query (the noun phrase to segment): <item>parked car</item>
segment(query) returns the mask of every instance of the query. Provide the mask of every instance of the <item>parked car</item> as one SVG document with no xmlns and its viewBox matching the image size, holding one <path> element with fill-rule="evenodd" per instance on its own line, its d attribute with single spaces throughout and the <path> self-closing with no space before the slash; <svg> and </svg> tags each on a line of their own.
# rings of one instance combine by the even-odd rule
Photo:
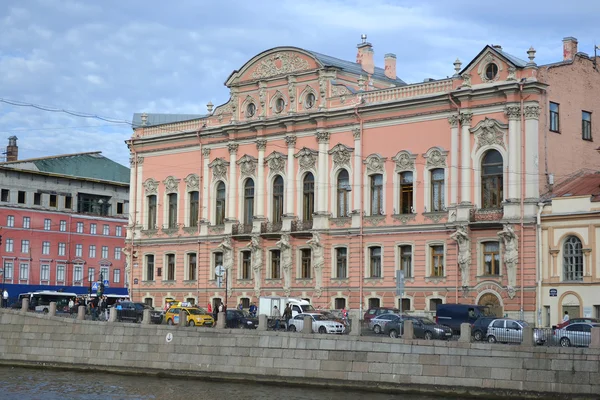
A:
<svg viewBox="0 0 600 400">
<path fill-rule="evenodd" d="M 554 329 L 561 329 L 573 323 L 600 323 L 600 319 L 596 318 L 575 317 L 577 318 L 572 318 L 567 321 L 561 323 L 556 325 Z"/>
<path fill-rule="evenodd" d="M 600 323 L 572 323 L 561 329 L 554 330 L 553 335 L 553 339 L 555 343 L 563 347 L 578 346 L 588 347 L 591 340 L 591 329 L 594 327 L 600 327 Z"/>
<path fill-rule="evenodd" d="M 481 341 L 487 338 L 487 331 L 489 326 L 492 321 L 496 319 L 496 317 L 481 317 L 474 321 L 474 322 L 471 326 L 472 331 L 471 333 L 475 341 Z"/>
<path fill-rule="evenodd" d="M 214 324 L 214 318 L 203 309 L 195 307 L 183 307 L 177 306 L 169 308 L 165 314 L 165 318 L 168 325 L 179 324 L 179 320 L 180 310 L 184 310 L 186 314 L 187 318 L 186 325 L 191 326 L 201 326 L 212 327 Z"/>
<path fill-rule="evenodd" d="M 365 313 L 363 318 L 365 322 L 369 322 L 372 319 L 380 315 L 385 314 L 392 313 L 396 314 L 400 313 L 400 310 L 396 308 L 382 307 L 375 307 L 373 308 L 369 308 Z"/>
<path fill-rule="evenodd" d="M 390 322 L 392 322 L 402 318 L 399 314 L 387 313 L 388 314 L 383 314 L 371 319 L 368 325 L 370 330 L 377 334 L 382 333 L 386 325 Z"/>
<path fill-rule="evenodd" d="M 311 317 L 312 321 L 312 328 L 313 332 L 324 333 L 335 333 L 340 334 L 344 333 L 345 329 L 344 325 L 338 322 L 327 319 L 323 314 L 319 313 L 303 313 L 297 315 L 293 318 L 288 321 L 288 330 L 293 331 L 302 331 L 304 324 L 304 317 L 307 316 Z"/>
<path fill-rule="evenodd" d="M 141 322 L 143 319 L 143 314 L 145 309 L 150 309 L 151 322 L 159 324 L 162 323 L 162 315 L 160 311 L 155 311 L 149 306 L 143 303 L 137 303 L 126 301 L 118 303 L 116 303 L 111 307 L 116 307 L 117 313 L 117 321 L 124 321 Z"/>
<path fill-rule="evenodd" d="M 473 324 L 478 318 L 485 316 L 489 316 L 489 309 L 485 306 L 462 304 L 438 304 L 436 311 L 436 322 L 437 324 L 449 326 L 454 332 L 460 333 L 460 325 L 463 323 Z"/>
<path fill-rule="evenodd" d="M 258 318 L 252 317 L 248 311 L 242 310 L 232 309 L 234 310 L 226 310 L 226 327 L 231 328 L 237 328 L 256 329 L 258 325 Z"/>
<path fill-rule="evenodd" d="M 487 332 L 487 338 L 490 343 L 500 342 L 505 343 L 521 343 L 523 339 L 523 328 L 530 326 L 527 322 L 519 320 L 507 319 L 495 319 L 489 324 Z M 533 341 L 537 344 L 543 344 L 545 340 L 542 330 L 533 329 Z"/>
<path fill-rule="evenodd" d="M 399 337 L 404 334 L 404 322 L 409 320 L 413 322 L 414 338 L 430 340 L 434 339 L 449 340 L 452 336 L 452 330 L 446 326 L 437 324 L 432 320 L 426 317 L 404 316 L 394 321 L 390 321 L 384 328 L 384 333 L 393 338 Z"/>
</svg>

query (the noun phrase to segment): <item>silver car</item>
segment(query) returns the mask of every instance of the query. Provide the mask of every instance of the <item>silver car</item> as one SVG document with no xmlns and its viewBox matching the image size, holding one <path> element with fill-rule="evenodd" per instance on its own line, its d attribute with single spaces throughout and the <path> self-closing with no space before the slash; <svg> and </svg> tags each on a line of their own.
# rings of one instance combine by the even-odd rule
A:
<svg viewBox="0 0 600 400">
<path fill-rule="evenodd" d="M 523 328 L 529 327 L 529 324 L 525 321 L 509 319 L 496 319 L 491 322 L 487 330 L 487 338 L 490 343 L 500 342 L 505 343 L 521 343 L 523 339 Z M 539 344 L 545 342 L 539 330 L 533 329 L 533 339 L 534 343 Z"/>
<path fill-rule="evenodd" d="M 595 327 L 600 327 L 600 323 L 572 323 L 561 329 L 556 329 L 553 333 L 553 338 L 556 344 L 563 347 L 580 346 L 588 347 L 591 340 L 591 329 Z"/>
<path fill-rule="evenodd" d="M 391 322 L 396 322 L 401 318 L 399 314 L 388 313 L 377 316 L 369 321 L 369 329 L 373 331 L 374 333 L 378 334 L 382 333 L 386 325 Z"/>
</svg>

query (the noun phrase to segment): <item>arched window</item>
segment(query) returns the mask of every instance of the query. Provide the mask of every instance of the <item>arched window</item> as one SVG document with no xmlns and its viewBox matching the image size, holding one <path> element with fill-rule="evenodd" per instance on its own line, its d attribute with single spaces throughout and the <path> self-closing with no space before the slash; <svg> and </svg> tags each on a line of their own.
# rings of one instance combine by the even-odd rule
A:
<svg viewBox="0 0 600 400">
<path fill-rule="evenodd" d="M 370 183 L 371 205 L 371 215 L 384 215 L 383 202 L 383 174 L 375 174 L 370 176 Z"/>
<path fill-rule="evenodd" d="M 399 197 L 400 201 L 399 208 L 400 214 L 409 214 L 413 212 L 413 172 L 407 171 L 399 174 L 400 182 L 400 195 Z"/>
<path fill-rule="evenodd" d="M 314 175 L 309 172 L 305 176 L 303 182 L 303 221 L 311 221 L 313 217 L 314 209 Z"/>
<path fill-rule="evenodd" d="M 254 183 L 252 179 L 247 179 L 244 186 L 244 225 L 251 225 L 253 220 L 254 204 Z"/>
<path fill-rule="evenodd" d="M 489 150 L 485 155 L 482 161 L 481 176 L 482 183 L 481 188 L 482 192 L 481 196 L 482 200 L 482 208 L 500 208 L 503 200 L 503 160 L 501 154 L 496 150 Z"/>
<path fill-rule="evenodd" d="M 347 170 L 343 169 L 338 173 L 337 182 L 337 217 L 347 217 L 349 214 L 349 196 L 350 188 L 349 175 Z"/>
<path fill-rule="evenodd" d="M 224 182 L 220 181 L 217 185 L 216 192 L 216 207 L 215 205 L 216 211 L 216 225 L 223 225 L 225 220 L 225 214 L 226 194 L 226 190 Z"/>
<path fill-rule="evenodd" d="M 444 207 L 444 192 L 445 176 L 444 169 L 439 168 L 431 170 L 431 211 L 436 212 L 443 211 Z"/>
<path fill-rule="evenodd" d="M 273 212 L 272 219 L 273 223 L 281 223 L 283 214 L 284 206 L 283 204 L 284 200 L 284 182 L 282 177 L 279 175 L 273 180 Z"/>
<path fill-rule="evenodd" d="M 563 280 L 568 281 L 579 281 L 583 280 L 583 257 L 582 244 L 579 238 L 573 236 L 568 237 L 563 246 L 563 263 L 564 273 Z"/>
</svg>

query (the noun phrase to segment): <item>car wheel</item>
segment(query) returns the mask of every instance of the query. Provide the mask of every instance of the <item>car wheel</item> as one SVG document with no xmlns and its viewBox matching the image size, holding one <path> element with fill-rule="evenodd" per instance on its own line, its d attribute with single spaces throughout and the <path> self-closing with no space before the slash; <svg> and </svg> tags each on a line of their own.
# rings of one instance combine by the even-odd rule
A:
<svg viewBox="0 0 600 400">
<path fill-rule="evenodd" d="M 564 337 L 560 339 L 560 345 L 563 347 L 570 347 L 571 345 L 571 343 L 569 339 L 570 338 Z"/>
<path fill-rule="evenodd" d="M 320 326 L 318 330 L 318 331 L 320 334 L 324 334 L 328 332 L 327 331 L 325 327 L 326 326 Z"/>
<path fill-rule="evenodd" d="M 398 332 L 395 330 L 393 329 L 389 331 L 389 337 L 392 338 L 398 338 Z"/>
<path fill-rule="evenodd" d="M 173 325 L 173 321 L 170 317 L 167 321 L 168 326 L 169 325 Z"/>
<path fill-rule="evenodd" d="M 474 340 L 479 341 L 481 341 L 483 338 L 483 333 L 480 331 L 478 330 L 474 332 L 473 337 L 474 335 Z"/>
<path fill-rule="evenodd" d="M 142 321 L 142 317 L 138 316 L 136 319 L 136 323 L 141 323 Z"/>
<path fill-rule="evenodd" d="M 44 308 L 43 313 L 44 311 L 44 314 L 50 313 L 49 312 L 48 308 Z"/>
<path fill-rule="evenodd" d="M 491 343 L 496 343 L 497 341 L 495 337 L 496 336 L 490 335 L 488 338 L 488 342 Z"/>
<path fill-rule="evenodd" d="M 428 331 L 426 331 L 424 335 L 424 338 L 427 340 L 432 340 L 433 338 L 433 336 L 432 332 Z"/>
<path fill-rule="evenodd" d="M 373 329 L 374 333 L 379 334 L 381 333 L 381 327 L 379 325 L 375 325 Z"/>
<path fill-rule="evenodd" d="M 288 330 L 292 332 L 296 332 L 296 328 L 295 325 L 290 325 Z"/>
<path fill-rule="evenodd" d="M 191 327 L 195 326 L 195 322 L 192 320 L 190 320 L 188 324 L 188 326 L 193 326 Z"/>
</svg>

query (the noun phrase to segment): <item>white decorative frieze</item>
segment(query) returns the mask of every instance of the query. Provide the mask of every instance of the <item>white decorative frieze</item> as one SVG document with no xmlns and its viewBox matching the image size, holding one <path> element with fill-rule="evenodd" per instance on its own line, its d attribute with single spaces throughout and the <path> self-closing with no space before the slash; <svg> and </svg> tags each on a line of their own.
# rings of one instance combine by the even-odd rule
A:
<svg viewBox="0 0 600 400">
<path fill-rule="evenodd" d="M 179 185 L 180 179 L 177 179 L 172 176 L 168 176 L 163 182 L 165 186 L 165 192 L 168 193 L 177 193 Z"/>
<path fill-rule="evenodd" d="M 199 189 L 199 176 L 196 174 L 190 174 L 183 180 L 187 183 L 186 184 L 187 191 L 194 191 Z"/>
<path fill-rule="evenodd" d="M 268 56 L 259 62 L 259 64 L 251 75 L 253 79 L 260 79 L 287 74 L 310 69 L 308 61 L 302 58 L 297 54 L 289 52 L 278 52 Z"/>
<path fill-rule="evenodd" d="M 340 143 L 336 144 L 329 152 L 333 159 L 334 165 L 341 167 L 350 166 L 351 163 L 352 153 L 354 149 Z"/>
</svg>

